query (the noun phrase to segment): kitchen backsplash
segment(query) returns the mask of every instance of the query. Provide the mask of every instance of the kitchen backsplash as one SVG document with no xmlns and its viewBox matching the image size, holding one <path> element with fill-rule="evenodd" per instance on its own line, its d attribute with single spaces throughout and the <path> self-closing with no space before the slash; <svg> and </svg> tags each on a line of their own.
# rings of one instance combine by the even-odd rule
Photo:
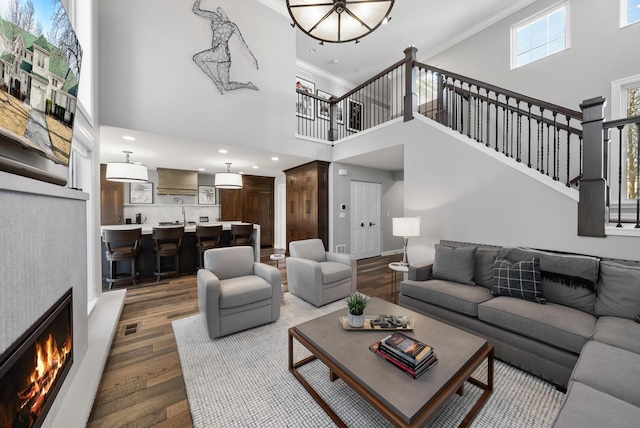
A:
<svg viewBox="0 0 640 428">
<path fill-rule="evenodd" d="M 210 222 L 218 221 L 220 214 L 220 206 L 177 205 L 166 205 L 150 204 L 148 205 L 129 205 L 124 207 L 124 215 L 125 219 L 131 219 L 131 223 L 135 223 L 136 219 L 136 214 L 140 213 L 142 218 L 143 224 L 155 225 L 160 222 L 175 221 L 183 221 L 182 209 L 184 208 L 187 222 L 194 222 L 199 223 L 200 217 L 208 217 Z"/>
</svg>

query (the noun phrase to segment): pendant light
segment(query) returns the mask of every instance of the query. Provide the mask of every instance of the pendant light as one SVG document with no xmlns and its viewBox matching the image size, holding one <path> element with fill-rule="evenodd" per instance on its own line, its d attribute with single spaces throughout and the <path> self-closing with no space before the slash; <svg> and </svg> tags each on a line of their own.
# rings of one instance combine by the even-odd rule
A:
<svg viewBox="0 0 640 428">
<path fill-rule="evenodd" d="M 389 20 L 388 16 L 396 0 L 335 0 L 331 1 L 323 0 L 286 0 L 287 8 L 291 17 L 296 25 L 307 35 L 322 42 L 340 43 L 352 41 L 356 41 L 372 32 L 385 22 Z"/>
<path fill-rule="evenodd" d="M 106 180 L 117 182 L 148 182 L 148 175 L 147 166 L 140 164 L 130 163 L 129 159 L 129 155 L 133 153 L 129 151 L 123 151 L 126 156 L 126 162 L 111 162 L 107 163 L 106 176 Z"/>
<path fill-rule="evenodd" d="M 230 167 L 231 163 L 226 163 L 227 167 L 227 171 L 222 173 L 216 173 L 215 176 L 214 185 L 216 188 L 227 189 L 238 189 L 242 188 L 242 176 L 239 174 L 230 172 Z"/>
</svg>

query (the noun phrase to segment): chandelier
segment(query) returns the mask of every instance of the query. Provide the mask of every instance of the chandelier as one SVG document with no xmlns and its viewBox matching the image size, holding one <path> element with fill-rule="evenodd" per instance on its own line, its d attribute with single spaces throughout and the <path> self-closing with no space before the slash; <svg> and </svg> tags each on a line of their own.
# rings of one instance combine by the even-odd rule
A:
<svg viewBox="0 0 640 428">
<path fill-rule="evenodd" d="M 294 22 L 304 33 L 322 42 L 340 43 L 352 41 L 356 41 L 372 32 L 387 20 L 395 0 L 354 0 L 350 1 L 332 0 L 287 0 L 287 9 Z"/>
</svg>

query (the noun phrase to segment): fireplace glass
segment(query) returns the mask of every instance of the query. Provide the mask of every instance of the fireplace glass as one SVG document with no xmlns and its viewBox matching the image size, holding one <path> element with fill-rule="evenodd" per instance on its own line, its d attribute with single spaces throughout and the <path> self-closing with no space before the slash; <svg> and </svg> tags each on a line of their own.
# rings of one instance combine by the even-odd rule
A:
<svg viewBox="0 0 640 428">
<path fill-rule="evenodd" d="M 72 291 L 71 289 L 48 311 L 0 357 L 0 427 L 11 427 L 16 428 L 41 426 L 73 362 L 72 339 L 73 335 L 72 310 Z"/>
</svg>

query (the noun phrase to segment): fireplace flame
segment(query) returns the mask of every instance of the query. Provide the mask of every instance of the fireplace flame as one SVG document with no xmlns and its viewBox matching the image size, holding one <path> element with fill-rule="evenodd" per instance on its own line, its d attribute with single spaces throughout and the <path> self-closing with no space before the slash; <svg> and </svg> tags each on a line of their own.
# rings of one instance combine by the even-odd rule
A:
<svg viewBox="0 0 640 428">
<path fill-rule="evenodd" d="M 58 346 L 56 341 L 50 333 L 44 343 L 39 342 L 35 342 L 36 350 L 35 367 L 32 373 L 28 377 L 28 386 L 17 394 L 20 400 L 20 410 L 29 405 L 29 410 L 31 414 L 38 415 L 41 411 L 46 397 L 54 383 L 59 371 L 63 366 L 71 350 L 71 338 L 68 332 L 66 340 L 62 346 Z"/>
</svg>

